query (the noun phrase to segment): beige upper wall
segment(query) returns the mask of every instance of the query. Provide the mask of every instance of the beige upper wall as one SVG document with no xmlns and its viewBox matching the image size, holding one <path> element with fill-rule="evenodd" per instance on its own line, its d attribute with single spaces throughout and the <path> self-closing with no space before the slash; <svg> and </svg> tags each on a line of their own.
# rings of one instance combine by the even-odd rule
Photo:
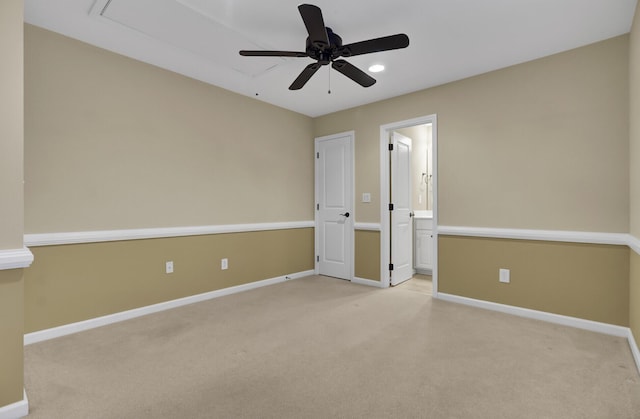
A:
<svg viewBox="0 0 640 419">
<path fill-rule="evenodd" d="M 313 137 L 356 129 L 356 196 L 370 191 L 372 203 L 356 203 L 356 221 L 379 222 L 379 125 L 426 115 L 438 114 L 440 224 L 475 226 L 625 232 L 629 230 L 629 200 L 628 35 L 476 77 L 311 120 L 302 116 L 27 25 L 25 29 L 25 111 L 26 159 L 25 232 L 30 233 L 108 229 L 302 220 L 313 219 Z"/>
<path fill-rule="evenodd" d="M 279 108 L 130 59 L 30 25 L 25 25 L 25 233 L 32 233 L 313 220 L 313 139 L 311 118 Z"/>
<path fill-rule="evenodd" d="M 584 47 L 438 87 L 321 117 L 315 120 L 315 137 L 355 129 L 356 167 L 356 197 L 363 192 L 372 192 L 372 204 L 356 203 L 356 219 L 360 222 L 379 222 L 379 125 L 435 114 L 438 118 L 439 224 L 446 225 L 617 232 L 627 232 L 629 224 L 628 105 L 628 51 L 629 37 L 625 35 Z"/>
<path fill-rule="evenodd" d="M 0 76 L 0 229 L 0 249 L 22 248 L 23 237 L 23 139 L 24 135 L 23 124 L 23 38 L 22 33 L 23 1 L 9 0 L 0 2 Z"/>
<path fill-rule="evenodd" d="M 630 231 L 633 236 L 640 239 L 640 11 L 637 6 L 630 36 L 629 63 L 630 119 L 630 217 Z"/>
</svg>

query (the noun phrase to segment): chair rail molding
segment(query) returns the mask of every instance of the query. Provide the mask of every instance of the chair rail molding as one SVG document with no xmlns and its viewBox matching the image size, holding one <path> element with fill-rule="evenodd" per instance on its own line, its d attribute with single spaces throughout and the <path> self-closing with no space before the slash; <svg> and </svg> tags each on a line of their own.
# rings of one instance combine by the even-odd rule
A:
<svg viewBox="0 0 640 419">
<path fill-rule="evenodd" d="M 161 238 L 229 233 L 252 232 L 275 230 L 314 228 L 314 221 L 294 221 L 290 222 L 262 223 L 197 226 L 114 230 L 69 232 L 33 234 L 25 234 L 24 239 L 25 245 L 30 247 L 85 243 Z"/>
<path fill-rule="evenodd" d="M 625 233 L 616 233 L 596 232 L 552 230 L 495 228 L 456 226 L 438 226 L 438 235 L 444 235 L 478 237 L 508 239 L 569 242 L 599 244 L 626 245 L 633 247 L 631 243 L 632 236 Z M 637 249 L 640 250 L 640 240 L 635 239 L 637 243 Z"/>
<path fill-rule="evenodd" d="M 28 248 L 24 247 L 19 249 L 12 249 L 0 250 L 0 270 L 17 269 L 26 268 L 30 266 L 34 259 L 32 252 Z"/>
<path fill-rule="evenodd" d="M 381 227 L 379 223 L 367 223 L 357 222 L 355 223 L 354 224 L 354 228 L 355 230 L 366 231 L 380 231 Z"/>
</svg>

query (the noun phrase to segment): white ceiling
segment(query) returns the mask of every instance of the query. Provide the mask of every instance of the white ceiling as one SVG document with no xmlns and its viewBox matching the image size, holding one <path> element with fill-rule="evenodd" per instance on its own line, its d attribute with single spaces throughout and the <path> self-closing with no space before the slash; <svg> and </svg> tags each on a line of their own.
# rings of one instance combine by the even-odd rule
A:
<svg viewBox="0 0 640 419">
<path fill-rule="evenodd" d="M 347 58 L 349 62 L 366 71 L 371 64 L 384 63 L 386 71 L 371 75 L 379 81 L 370 88 L 363 88 L 327 66 L 320 69 L 301 91 L 289 91 L 288 87 L 306 65 L 312 62 L 310 58 L 240 57 L 239 49 L 266 49 L 304 51 L 307 32 L 297 9 L 298 0 L 25 0 L 25 21 L 112 51 L 248 96 L 313 117 L 446 83 L 592 43 L 629 32 L 637 0 L 317 0 L 310 1 L 322 9 L 325 23 L 341 36 L 345 44 L 405 32 L 410 38 L 409 48 Z"/>
</svg>

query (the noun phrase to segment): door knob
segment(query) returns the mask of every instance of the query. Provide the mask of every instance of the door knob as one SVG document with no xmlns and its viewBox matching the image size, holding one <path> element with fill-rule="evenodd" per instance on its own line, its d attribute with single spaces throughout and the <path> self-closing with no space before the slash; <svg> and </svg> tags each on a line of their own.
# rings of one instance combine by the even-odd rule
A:
<svg viewBox="0 0 640 419">
<path fill-rule="evenodd" d="M 350 216 L 349 212 L 347 212 L 343 214 L 338 214 L 347 218 Z"/>
</svg>

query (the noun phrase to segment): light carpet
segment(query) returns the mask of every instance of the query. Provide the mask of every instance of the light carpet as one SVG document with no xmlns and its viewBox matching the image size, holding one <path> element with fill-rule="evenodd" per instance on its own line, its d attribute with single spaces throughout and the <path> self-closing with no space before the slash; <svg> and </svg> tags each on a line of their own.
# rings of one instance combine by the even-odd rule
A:
<svg viewBox="0 0 640 419">
<path fill-rule="evenodd" d="M 25 382 L 32 418 L 487 418 L 640 418 L 640 380 L 625 338 L 623 339 L 436 300 L 409 287 L 377 289 L 326 277 L 312 276 L 162 312 L 25 347 Z"/>
</svg>

